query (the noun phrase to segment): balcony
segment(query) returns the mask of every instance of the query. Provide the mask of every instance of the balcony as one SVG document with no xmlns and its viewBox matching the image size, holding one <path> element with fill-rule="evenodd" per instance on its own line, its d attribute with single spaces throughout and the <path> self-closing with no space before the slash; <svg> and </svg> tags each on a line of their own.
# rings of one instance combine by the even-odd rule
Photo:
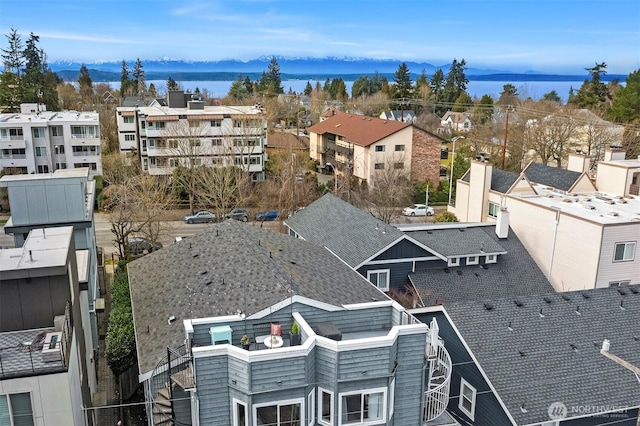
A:
<svg viewBox="0 0 640 426">
<path fill-rule="evenodd" d="M 0 149 L 25 149 L 26 147 L 26 141 L 22 138 L 14 139 L 14 137 L 11 137 L 11 139 L 0 139 Z"/>
<path fill-rule="evenodd" d="M 71 337 L 72 333 L 70 311 L 70 307 L 68 303 L 65 315 L 61 316 L 61 329 L 56 331 L 56 327 L 15 331 L 11 332 L 0 333 L 0 379 L 5 379 L 47 374 L 67 371 L 70 352 Z"/>
<path fill-rule="evenodd" d="M 321 154 L 325 154 L 329 151 L 333 151 L 337 154 L 344 156 L 351 157 L 353 153 L 353 149 L 349 146 L 344 146 L 337 143 L 333 141 L 323 141 L 322 145 L 322 149 Z"/>
</svg>

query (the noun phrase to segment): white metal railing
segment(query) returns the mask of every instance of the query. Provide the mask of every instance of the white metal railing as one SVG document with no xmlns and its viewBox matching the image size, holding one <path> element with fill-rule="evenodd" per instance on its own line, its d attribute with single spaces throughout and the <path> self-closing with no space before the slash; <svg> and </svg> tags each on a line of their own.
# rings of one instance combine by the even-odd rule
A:
<svg viewBox="0 0 640 426">
<path fill-rule="evenodd" d="M 452 364 L 450 356 L 445 348 L 444 343 L 438 335 L 439 329 L 436 319 L 434 317 L 429 327 L 430 331 L 427 335 L 426 354 L 427 362 L 425 374 L 425 382 L 426 391 L 424 392 L 423 407 L 423 422 L 428 422 L 434 420 L 446 410 L 449 401 L 450 385 L 452 370 Z"/>
</svg>

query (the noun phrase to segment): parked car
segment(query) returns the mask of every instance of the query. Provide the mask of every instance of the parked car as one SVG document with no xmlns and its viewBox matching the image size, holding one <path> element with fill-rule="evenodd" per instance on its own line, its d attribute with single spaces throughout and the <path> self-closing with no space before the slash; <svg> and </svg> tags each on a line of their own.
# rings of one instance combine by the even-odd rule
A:
<svg viewBox="0 0 640 426">
<path fill-rule="evenodd" d="M 249 214 L 247 210 L 243 208 L 234 208 L 234 209 L 229 212 L 230 213 L 225 214 L 225 218 L 230 218 L 242 221 L 243 222 L 247 222 L 248 220 Z"/>
<path fill-rule="evenodd" d="M 404 208 L 402 212 L 404 216 L 432 216 L 434 213 L 434 209 L 431 207 L 424 204 L 414 204 L 413 206 Z"/>
<path fill-rule="evenodd" d="M 186 215 L 183 221 L 189 224 L 200 223 L 213 223 L 216 219 L 216 215 L 208 211 L 200 211 L 192 215 Z"/>
<path fill-rule="evenodd" d="M 130 237 L 127 241 L 127 253 L 131 255 L 141 255 L 146 252 L 149 253 L 160 249 L 164 246 L 161 243 L 157 242 L 154 244 L 149 240 L 145 238 L 139 237 Z"/>
<path fill-rule="evenodd" d="M 270 211 L 266 211 L 257 213 L 255 217 L 257 221 L 271 221 L 276 220 L 279 216 L 279 212 L 276 210 L 268 210 Z"/>
</svg>

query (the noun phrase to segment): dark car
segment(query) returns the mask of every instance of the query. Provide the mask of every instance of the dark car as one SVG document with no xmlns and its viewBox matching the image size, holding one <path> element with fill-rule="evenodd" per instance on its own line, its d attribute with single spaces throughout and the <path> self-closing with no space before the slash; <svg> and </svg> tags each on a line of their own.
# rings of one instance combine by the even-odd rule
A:
<svg viewBox="0 0 640 426">
<path fill-rule="evenodd" d="M 259 221 L 271 221 L 276 220 L 279 216 L 279 212 L 276 210 L 268 210 L 270 211 L 260 212 L 256 214 L 256 220 Z"/>
<path fill-rule="evenodd" d="M 230 213 L 225 214 L 225 218 L 230 218 L 238 220 L 243 222 L 247 222 L 248 220 L 249 214 L 247 210 L 243 208 L 234 208 L 234 209 L 229 212 Z"/>
<path fill-rule="evenodd" d="M 161 243 L 157 242 L 154 244 L 149 240 L 145 238 L 139 237 L 130 237 L 127 241 L 127 253 L 133 255 L 141 255 L 146 252 L 149 253 L 160 249 L 164 246 Z"/>
<path fill-rule="evenodd" d="M 215 214 L 208 211 L 200 211 L 192 215 L 186 215 L 183 221 L 189 224 L 200 223 L 210 223 L 215 222 L 216 218 Z"/>
</svg>

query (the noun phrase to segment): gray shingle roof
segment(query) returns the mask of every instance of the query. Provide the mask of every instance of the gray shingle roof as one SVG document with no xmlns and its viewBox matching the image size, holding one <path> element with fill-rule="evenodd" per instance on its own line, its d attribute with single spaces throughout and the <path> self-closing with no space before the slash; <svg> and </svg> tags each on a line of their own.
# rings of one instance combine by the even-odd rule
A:
<svg viewBox="0 0 640 426">
<path fill-rule="evenodd" d="M 130 263 L 128 267 L 140 372 L 152 370 L 165 354 L 167 346 L 180 346 L 185 339 L 182 324 L 183 319 L 235 315 L 239 308 L 248 316 L 290 297 L 292 285 L 294 294 L 339 306 L 385 298 L 382 292 L 323 248 L 281 233 L 232 220 L 211 226 L 210 230 L 166 247 Z M 169 325 L 167 319 L 173 315 L 177 320 Z"/>
<path fill-rule="evenodd" d="M 495 264 L 487 264 L 487 270 L 478 265 L 447 267 L 445 262 L 434 263 L 434 268 L 413 273 L 408 276 L 416 288 L 425 305 L 447 304 L 458 301 L 490 299 L 507 296 L 519 296 L 533 294 L 553 293 L 554 289 L 545 277 L 512 230 L 506 239 L 499 239 L 495 233 L 495 225 L 483 225 L 465 229 L 464 234 L 455 229 L 435 229 L 420 242 L 429 247 L 441 246 L 446 242 L 455 247 L 468 245 L 473 247 L 484 241 L 486 254 L 499 247 L 507 253 L 499 255 Z M 408 236 L 413 236 L 413 232 L 407 232 Z M 475 250 L 469 254 L 476 254 Z M 487 240 L 492 241 L 493 246 Z"/>
<path fill-rule="evenodd" d="M 434 227 L 434 229 L 414 231 L 405 231 L 406 234 L 425 245 L 437 253 L 447 257 L 452 256 L 461 256 L 465 255 L 478 254 L 482 252 L 489 253 L 503 253 L 505 250 L 496 237 L 494 238 L 484 231 L 490 227 L 493 231 L 495 226 L 470 226 L 468 227 L 460 227 L 440 229 Z"/>
<path fill-rule="evenodd" d="M 444 307 L 507 408 L 519 425 L 549 421 L 548 408 L 554 401 L 567 405 L 569 418 L 581 414 L 572 411 L 572 407 L 637 407 L 640 402 L 640 388 L 633 373 L 600 354 L 602 342 L 606 337 L 611 343 L 610 352 L 635 365 L 640 365 L 640 347 L 638 327 L 640 323 L 640 286 L 621 287 L 626 294 L 622 296 L 616 287 L 569 293 L 519 297 L 520 306 L 516 305 L 511 297 L 492 301 L 493 310 L 486 310 L 482 301 L 453 303 Z M 526 411 L 519 409 L 523 403 Z M 580 314 L 575 313 L 578 306 Z M 566 295 L 570 300 L 562 299 Z"/>
<path fill-rule="evenodd" d="M 327 248 L 351 267 L 356 267 L 386 247 L 403 237 L 403 232 L 392 226 L 385 224 L 368 213 L 330 194 L 326 194 L 284 222 L 299 235 L 306 240 Z"/>
<path fill-rule="evenodd" d="M 537 163 L 531 163 L 525 168 L 524 172 L 530 182 L 537 183 L 541 185 L 567 191 L 575 184 L 580 177 L 581 173 L 560 168 L 545 165 Z"/>
<path fill-rule="evenodd" d="M 492 167 L 491 190 L 496 191 L 500 193 L 506 193 L 511 186 L 515 183 L 519 176 L 519 174 L 498 169 Z M 461 180 L 468 183 L 470 182 L 470 172 L 468 171 L 463 176 Z"/>
</svg>

